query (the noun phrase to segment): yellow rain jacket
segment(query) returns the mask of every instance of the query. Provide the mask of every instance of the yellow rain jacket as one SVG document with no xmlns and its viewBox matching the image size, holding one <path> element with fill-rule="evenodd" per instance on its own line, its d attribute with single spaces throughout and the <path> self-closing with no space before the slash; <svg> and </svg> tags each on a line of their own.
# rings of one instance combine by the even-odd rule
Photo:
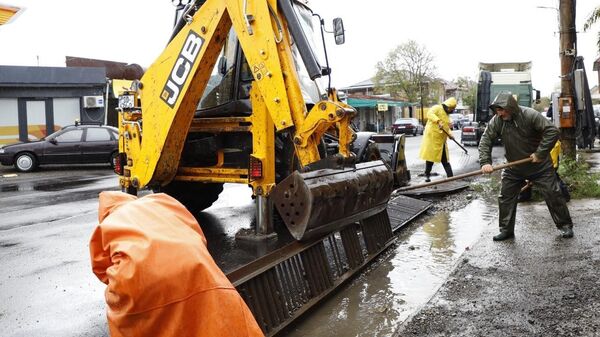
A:
<svg viewBox="0 0 600 337">
<path fill-rule="evenodd" d="M 444 131 L 445 130 L 450 134 L 450 119 L 448 115 L 444 110 L 442 105 L 440 104 L 434 106 L 428 110 L 427 116 L 428 120 L 424 132 L 423 140 L 421 144 L 419 157 L 424 160 L 437 163 L 441 162 L 442 154 L 442 150 L 448 136 Z M 456 108 L 456 101 L 454 98 L 450 98 L 443 103 L 452 108 Z M 446 159 L 450 161 L 448 147 L 445 147 L 446 155 Z M 440 120 L 442 121 L 444 130 L 439 129 L 438 124 Z"/>
<path fill-rule="evenodd" d="M 552 161 L 553 167 L 556 169 L 558 169 L 559 163 L 559 157 L 561 150 L 561 143 L 558 139 L 554 146 L 550 152 L 550 156 Z"/>
<path fill-rule="evenodd" d="M 93 234 L 90 243 L 90 252 L 93 271 L 100 280 L 107 284 L 105 294 L 108 322 L 111 337 L 146 337 L 150 336 L 171 337 L 257 337 L 264 336 L 248 307 L 234 287 L 213 260 L 206 246 L 206 240 L 198 223 L 189 211 L 175 199 L 163 193 L 153 194 L 139 198 L 120 192 L 101 192 L 99 202 L 99 225 Z"/>
</svg>

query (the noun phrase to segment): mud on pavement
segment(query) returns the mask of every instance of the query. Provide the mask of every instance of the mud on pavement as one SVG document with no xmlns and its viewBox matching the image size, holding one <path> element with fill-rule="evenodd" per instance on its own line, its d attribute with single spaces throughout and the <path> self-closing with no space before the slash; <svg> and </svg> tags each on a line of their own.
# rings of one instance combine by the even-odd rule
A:
<svg viewBox="0 0 600 337">
<path fill-rule="evenodd" d="M 575 236 L 572 240 L 560 238 L 544 202 L 519 204 L 517 214 L 516 239 L 503 242 L 493 242 L 491 238 L 497 231 L 497 223 L 486 224 L 481 239 L 463 255 L 462 260 L 445 283 L 424 307 L 399 327 L 396 336 L 600 336 L 600 250 L 600 237 L 597 233 L 600 223 L 600 200 L 585 199 L 570 201 L 569 207 L 574 223 Z"/>
</svg>

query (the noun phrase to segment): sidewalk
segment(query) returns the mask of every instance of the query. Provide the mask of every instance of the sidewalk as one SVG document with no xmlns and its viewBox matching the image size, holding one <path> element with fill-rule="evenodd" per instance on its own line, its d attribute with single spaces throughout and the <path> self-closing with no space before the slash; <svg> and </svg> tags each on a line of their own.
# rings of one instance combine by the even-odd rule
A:
<svg viewBox="0 0 600 337">
<path fill-rule="evenodd" d="M 568 205 L 574 224 L 575 237 L 571 239 L 561 239 L 544 202 L 519 204 L 517 212 L 516 239 L 502 242 L 493 242 L 492 237 L 498 230 L 496 221 L 486 224 L 481 239 L 468 251 L 446 282 L 433 297 L 417 314 L 400 326 L 396 336 L 600 336 L 600 233 L 600 200 L 594 199 L 572 200 Z M 600 158 L 600 154 L 594 152 L 593 157 Z"/>
</svg>

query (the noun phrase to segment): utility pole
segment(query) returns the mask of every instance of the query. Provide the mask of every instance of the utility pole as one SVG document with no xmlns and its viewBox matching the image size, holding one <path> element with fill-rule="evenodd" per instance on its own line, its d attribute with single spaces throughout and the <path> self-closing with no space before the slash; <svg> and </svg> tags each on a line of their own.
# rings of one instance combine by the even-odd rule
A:
<svg viewBox="0 0 600 337">
<path fill-rule="evenodd" d="M 575 8 L 576 4 L 576 0 L 559 0 L 560 29 L 559 33 L 560 41 L 560 50 L 559 54 L 561 63 L 561 93 L 559 101 L 559 117 L 561 125 L 560 134 L 563 155 L 569 158 L 574 159 L 576 155 L 576 132 L 575 125 L 576 111 L 574 105 L 575 100 L 574 95 L 573 75 L 572 70 L 577 52 L 576 45 Z"/>
<path fill-rule="evenodd" d="M 419 81 L 420 96 L 421 114 L 421 124 L 425 127 L 424 105 L 423 102 L 424 102 L 423 95 L 423 86 L 422 81 Z"/>
</svg>

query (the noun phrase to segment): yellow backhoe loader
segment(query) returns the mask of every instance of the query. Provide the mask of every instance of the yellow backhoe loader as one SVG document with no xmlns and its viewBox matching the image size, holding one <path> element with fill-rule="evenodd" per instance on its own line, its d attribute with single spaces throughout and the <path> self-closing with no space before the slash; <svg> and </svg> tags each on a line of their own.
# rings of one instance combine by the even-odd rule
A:
<svg viewBox="0 0 600 337">
<path fill-rule="evenodd" d="M 330 66 L 322 66 L 317 59 L 312 26 L 315 14 L 302 2 L 287 0 L 208 0 L 193 2 L 184 7 L 170 42 L 163 52 L 131 90 L 120 97 L 120 151 L 117 169 L 123 189 L 132 194 L 143 187 L 171 194 L 194 212 L 208 207 L 217 199 L 224 183 L 244 183 L 252 187 L 257 207 L 257 235 L 271 235 L 273 231 L 271 213 L 272 203 L 294 237 L 301 240 L 320 235 L 345 225 L 371 216 L 384 210 L 392 189 L 394 178 L 406 174 L 401 144 L 393 145 L 387 163 L 397 170 L 392 173 L 377 153 L 361 154 L 370 161 L 357 162 L 352 145 L 357 136 L 350 124 L 356 110 L 337 99 L 336 90 L 319 83 L 321 77 L 330 73 Z M 334 19 L 335 43 L 343 43 L 344 31 L 341 19 Z M 371 151 L 373 141 L 367 139 L 355 152 Z M 336 153 L 331 153 L 331 142 L 325 142 L 325 134 L 334 138 Z M 323 33 L 323 21 L 317 17 Z"/>
<path fill-rule="evenodd" d="M 404 137 L 400 135 L 378 135 L 356 132 L 350 123 L 357 111 L 339 100 L 336 91 L 322 81 L 330 72 L 325 46 L 324 21 L 300 0 L 197 0 L 184 5 L 180 3 L 178 19 L 170 41 L 164 51 L 134 86 L 119 97 L 119 154 L 115 167 L 123 190 L 133 194 L 142 189 L 164 192 L 181 201 L 194 214 L 212 205 L 227 182 L 251 185 L 256 204 L 256 230 L 242 231 L 240 238 L 254 240 L 250 245 L 242 241 L 232 244 L 235 253 L 217 252 L 215 259 L 247 303 L 264 332 L 269 336 L 276 334 L 360 270 L 394 242 L 387 207 L 393 185 L 404 186 L 410 178 L 404 158 Z M 337 44 L 345 42 L 342 19 L 335 19 L 333 32 Z M 272 215 L 277 213 L 287 228 L 275 228 Z M 322 49 L 316 48 L 313 33 L 322 40 Z M 318 62 L 318 55 L 325 57 L 325 67 Z"/>
</svg>

